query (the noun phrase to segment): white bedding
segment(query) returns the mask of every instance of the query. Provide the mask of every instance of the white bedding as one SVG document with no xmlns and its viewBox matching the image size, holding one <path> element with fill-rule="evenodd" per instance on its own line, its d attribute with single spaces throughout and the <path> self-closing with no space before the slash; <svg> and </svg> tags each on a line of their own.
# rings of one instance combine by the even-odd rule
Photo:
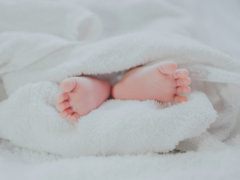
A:
<svg viewBox="0 0 240 180">
<path fill-rule="evenodd" d="M 240 175 L 238 171 L 239 157 L 239 122 L 240 98 L 238 94 L 240 85 L 239 37 L 238 32 L 240 28 L 236 22 L 240 15 L 238 11 L 239 1 L 220 2 L 214 1 L 166 1 L 111 1 L 97 2 L 93 1 L 61 2 L 34 2 L 24 3 L 0 2 L 0 43 L 0 73 L 7 96 L 0 103 L 0 137 L 5 140 L 1 141 L 0 177 L 7 179 L 23 178 L 56 179 L 121 179 L 238 179 Z M 182 67 L 187 67 L 191 73 L 193 93 L 189 97 L 189 102 L 180 104 L 161 104 L 151 101 L 146 102 L 109 100 L 98 109 L 81 119 L 75 124 L 70 124 L 59 116 L 55 108 L 55 97 L 59 92 L 58 83 L 66 77 L 83 74 L 106 76 L 111 79 L 111 73 L 122 71 L 141 64 L 152 63 L 166 60 L 176 61 Z M 162 154 L 153 154 L 159 152 L 168 152 L 176 149 L 187 152 L 184 153 Z M 4 96 L 1 89 L 1 99 Z M 16 172 L 11 174 L 11 169 Z"/>
</svg>

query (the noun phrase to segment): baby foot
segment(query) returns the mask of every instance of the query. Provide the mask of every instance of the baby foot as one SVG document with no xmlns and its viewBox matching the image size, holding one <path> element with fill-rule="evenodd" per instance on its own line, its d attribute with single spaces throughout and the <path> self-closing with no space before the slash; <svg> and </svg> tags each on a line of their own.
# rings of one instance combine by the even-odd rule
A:
<svg viewBox="0 0 240 180">
<path fill-rule="evenodd" d="M 155 100 L 161 102 L 179 102 L 188 101 L 187 97 L 179 94 L 185 93 L 184 94 L 190 93 L 191 90 L 189 86 L 191 82 L 188 70 L 184 69 L 177 69 L 177 64 L 172 62 L 161 62 L 157 64 L 148 65 L 135 68 L 126 73 L 122 79 L 114 86 L 112 91 L 113 97 L 117 99 L 128 100 Z"/>
<path fill-rule="evenodd" d="M 72 122 L 76 121 L 79 118 L 87 114 L 101 105 L 110 95 L 110 91 L 111 87 L 109 83 L 101 80 L 96 79 L 89 77 L 73 77 L 63 80 L 60 86 L 63 92 L 63 93 L 58 96 L 57 97 L 57 108 L 63 118 L 65 118 L 69 117 L 69 121 Z"/>
</svg>

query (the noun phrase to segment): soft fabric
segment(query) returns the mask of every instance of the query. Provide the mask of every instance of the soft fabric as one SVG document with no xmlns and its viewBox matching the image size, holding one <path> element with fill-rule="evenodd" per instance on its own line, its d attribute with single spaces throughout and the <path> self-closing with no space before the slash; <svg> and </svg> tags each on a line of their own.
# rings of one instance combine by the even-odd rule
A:
<svg viewBox="0 0 240 180">
<path fill-rule="evenodd" d="M 6 142 L 0 142 L 1 151 L 0 166 L 1 179 L 14 180 L 21 179 L 30 180 L 34 179 L 41 180 L 47 180 L 51 179 L 58 180 L 63 180 L 67 179 L 72 180 L 82 179 L 93 180 L 99 179 L 104 180 L 109 180 L 113 179 L 120 180 L 143 180 L 150 179 L 157 180 L 159 179 L 174 180 L 182 179 L 187 180 L 200 180 L 204 179 L 211 180 L 227 179 L 232 180 L 238 180 L 240 176 L 239 173 L 239 161 L 240 157 L 239 150 L 239 146 L 234 147 L 231 143 L 232 150 L 227 148 L 220 151 L 205 151 L 182 153 L 154 154 L 123 156 L 92 157 L 94 156 L 72 158 L 74 159 L 57 157 L 52 155 L 21 149 Z"/>
<path fill-rule="evenodd" d="M 174 149 L 180 141 L 197 136 L 204 132 L 216 118 L 215 111 L 207 98 L 199 93 L 193 94 L 192 100 L 185 104 L 181 104 L 169 107 L 164 110 L 157 108 L 154 102 L 120 101 L 115 100 L 107 102 L 101 107 L 81 119 L 75 124 L 71 124 L 60 116 L 55 107 L 55 96 L 60 92 L 57 83 L 45 83 L 40 81 L 58 81 L 69 76 L 85 74 L 93 75 L 121 71 L 147 62 L 165 60 L 165 56 L 172 54 L 174 46 L 181 42 L 177 38 L 185 39 L 179 35 L 173 34 L 176 38 L 170 38 L 170 33 L 165 33 L 161 37 L 154 29 L 119 36 L 96 42 L 84 46 L 69 40 L 63 40 L 50 34 L 22 32 L 2 32 L 3 48 L 10 50 L 14 46 L 18 51 L 17 56 L 12 57 L 12 53 L 8 53 L 2 68 L 5 73 L 3 77 L 4 85 L 9 96 L 7 100 L 1 103 L 1 119 L 12 119 L 12 121 L 1 120 L 0 132 L 2 138 L 8 139 L 18 145 L 34 149 L 68 156 L 83 155 L 139 153 L 152 152 L 167 152 Z M 205 52 L 212 50 L 189 39 L 189 44 L 184 45 L 192 49 L 202 55 L 200 47 L 206 48 Z M 185 52 L 184 47 L 178 49 L 180 54 Z M 192 62 L 186 58 L 182 58 L 182 62 Z M 73 7 L 76 12 L 81 10 Z M 28 10 L 29 6 L 23 6 Z M 34 54 L 35 60 L 31 59 Z M 43 4 L 39 3 L 37 8 Z M 55 4 L 50 3 L 49 7 Z M 9 8 L 13 9 L 10 3 Z"/>
<path fill-rule="evenodd" d="M 1 104 L 2 110 L 9 107 L 16 106 L 21 106 L 21 110 L 10 109 L 1 113 L 1 117 L 7 117 L 13 119 L 12 121 L 1 121 L 1 136 L 11 140 L 15 144 L 37 150 L 60 154 L 66 156 L 110 154 L 124 154 L 154 152 L 167 152 L 173 149 L 182 140 L 193 137 L 198 136 L 209 127 L 212 122 L 216 119 L 216 113 L 211 104 L 205 95 L 201 93 L 194 93 L 190 98 L 189 102 L 168 107 L 164 107 L 153 101 L 140 102 L 136 101 L 130 101 L 110 100 L 106 102 L 100 107 L 89 114 L 79 119 L 78 123 L 72 124 L 61 118 L 60 114 L 55 110 L 55 105 L 51 103 L 58 92 L 58 85 L 47 82 L 30 85 L 20 88 L 6 101 Z M 21 102 L 29 102 L 23 104 Z"/>
<path fill-rule="evenodd" d="M 40 153 L 51 153 L 58 158 L 91 155 L 116 155 L 131 154 L 132 156 L 117 156 L 98 159 L 101 165 L 113 164 L 108 177 L 109 168 L 102 168 L 99 173 L 91 174 L 94 162 L 98 161 L 97 157 L 88 157 L 52 162 L 46 162 L 43 166 L 39 165 L 33 167 L 21 166 L 27 156 L 21 159 L 21 150 L 17 151 L 17 156 L 5 155 L 3 151 L 1 165 L 13 157 L 16 162 L 8 163 L 0 174 L 4 177 L 14 178 L 14 174 L 6 172 L 12 167 L 21 167 L 23 177 L 30 178 L 34 175 L 26 172 L 34 170 L 37 174 L 44 174 L 39 179 L 46 177 L 56 177 L 57 173 L 46 172 L 54 166 L 53 170 L 63 172 L 58 175 L 62 177 L 69 175 L 60 169 L 64 169 L 64 165 L 69 163 L 69 167 L 86 167 L 86 175 L 77 169 L 68 176 L 69 179 L 80 178 L 96 179 L 95 174 L 101 179 L 113 178 L 115 172 L 121 172 L 120 179 L 160 178 L 171 179 L 176 179 L 176 175 L 185 179 L 202 175 L 211 178 L 219 171 L 212 162 L 220 160 L 221 171 L 219 177 L 229 177 L 237 179 L 238 175 L 236 168 L 239 157 L 239 138 L 235 138 L 239 131 L 239 118 L 240 102 L 239 98 L 240 75 L 239 48 L 238 32 L 239 26 L 237 22 L 239 14 L 237 7 L 237 1 L 208 3 L 208 1 L 146 1 L 102 1 L 83 1 L 61 3 L 53 2 L 12 3 L 6 2 L 0 2 L 0 16 L 4 22 L 0 27 L 0 69 L 2 84 L 7 94 L 0 104 L 0 137 L 9 141 L 16 146 L 8 148 L 8 143 L 1 144 L 9 153 L 17 147 L 29 148 Z M 111 80 L 116 78 L 115 74 L 139 65 L 167 60 L 175 61 L 182 67 L 188 68 L 191 73 L 193 93 L 189 97 L 189 102 L 180 104 L 159 104 L 153 101 L 146 102 L 110 100 L 106 102 L 98 109 L 80 119 L 78 123 L 72 124 L 61 118 L 55 107 L 55 97 L 59 92 L 59 82 L 67 77 L 83 74 L 104 77 Z M 197 152 L 165 156 L 151 153 L 169 152 L 175 149 L 186 151 L 193 150 Z M 191 173 L 184 173 L 182 167 L 186 165 Z M 227 13 L 223 17 L 222 8 Z M 196 163 L 190 163 L 192 159 L 196 159 Z M 41 160 L 51 155 L 44 155 Z M 221 152 L 204 152 L 217 150 Z M 47 15 L 42 16 L 43 10 Z M 132 154 L 141 154 L 136 157 Z M 146 166 L 143 162 L 149 162 Z M 88 162 L 89 166 L 83 166 Z M 199 11 L 204 9 L 204 13 Z"/>
</svg>

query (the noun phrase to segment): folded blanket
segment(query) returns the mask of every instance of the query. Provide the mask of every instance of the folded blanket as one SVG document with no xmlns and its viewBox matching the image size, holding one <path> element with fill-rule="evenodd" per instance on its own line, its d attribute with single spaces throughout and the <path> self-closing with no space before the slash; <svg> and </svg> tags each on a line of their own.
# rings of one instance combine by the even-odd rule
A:
<svg viewBox="0 0 240 180">
<path fill-rule="evenodd" d="M 200 148 L 203 141 L 200 137 L 202 133 L 206 133 L 217 141 L 228 138 L 236 123 L 240 106 L 233 97 L 239 92 L 240 64 L 235 59 L 216 49 L 207 45 L 192 36 L 191 18 L 179 8 L 170 5 L 164 2 L 139 3 L 135 2 L 124 3 L 117 9 L 111 2 L 107 6 L 112 7 L 99 9 L 93 6 L 98 14 L 90 13 L 88 9 L 74 5 L 34 2 L 34 4 L 17 4 L 2 3 L 0 7 L 10 10 L 0 11 L 0 17 L 10 17 L 10 21 L 4 23 L 0 28 L 0 72 L 8 98 L 0 103 L 0 137 L 7 139 L 20 146 L 27 147 L 39 151 L 44 151 L 67 156 L 108 154 L 121 154 L 155 152 L 167 152 L 173 150 L 179 142 L 185 141 L 177 148 L 187 150 Z M 193 83 L 193 92 L 188 103 L 163 105 L 152 101 L 141 102 L 131 101 L 109 100 L 100 107 L 81 119 L 76 124 L 70 124 L 59 115 L 55 108 L 55 97 L 59 92 L 58 83 L 66 77 L 78 75 L 105 75 L 126 70 L 136 66 L 168 60 L 175 61 L 182 67 L 186 67 L 190 70 Z M 107 30 L 99 38 L 95 39 L 101 32 L 101 25 Z M 47 18 L 40 18 L 43 10 L 47 12 Z M 15 26 L 19 19 L 25 23 Z M 111 24 L 112 29 L 104 24 Z M 189 147 L 194 142 L 196 147 Z M 56 26 L 53 22 L 58 22 Z M 86 31 L 91 33 L 86 35 Z"/>
<path fill-rule="evenodd" d="M 38 3 L 29 1 L 24 3 L 16 3 L 9 1 L 11 2 L 1 2 L 0 9 L 1 14 L 0 19 L 1 23 L 0 28 L 0 32 L 12 31 L 13 32 L 19 32 L 38 33 L 49 34 L 72 40 L 88 40 L 93 39 L 98 36 L 101 31 L 101 23 L 98 17 L 86 9 L 79 6 L 75 9 L 73 4 L 45 2 Z"/>
</svg>

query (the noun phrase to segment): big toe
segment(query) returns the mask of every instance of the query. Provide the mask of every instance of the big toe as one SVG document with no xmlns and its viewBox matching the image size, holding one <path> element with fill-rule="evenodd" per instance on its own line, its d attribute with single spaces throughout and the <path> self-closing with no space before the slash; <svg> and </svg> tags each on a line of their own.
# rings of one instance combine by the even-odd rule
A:
<svg viewBox="0 0 240 180">
<path fill-rule="evenodd" d="M 66 79 L 62 81 L 60 85 L 61 89 L 65 92 L 70 92 L 75 88 L 77 84 L 75 79 L 73 78 L 68 78 L 70 79 Z"/>
</svg>

